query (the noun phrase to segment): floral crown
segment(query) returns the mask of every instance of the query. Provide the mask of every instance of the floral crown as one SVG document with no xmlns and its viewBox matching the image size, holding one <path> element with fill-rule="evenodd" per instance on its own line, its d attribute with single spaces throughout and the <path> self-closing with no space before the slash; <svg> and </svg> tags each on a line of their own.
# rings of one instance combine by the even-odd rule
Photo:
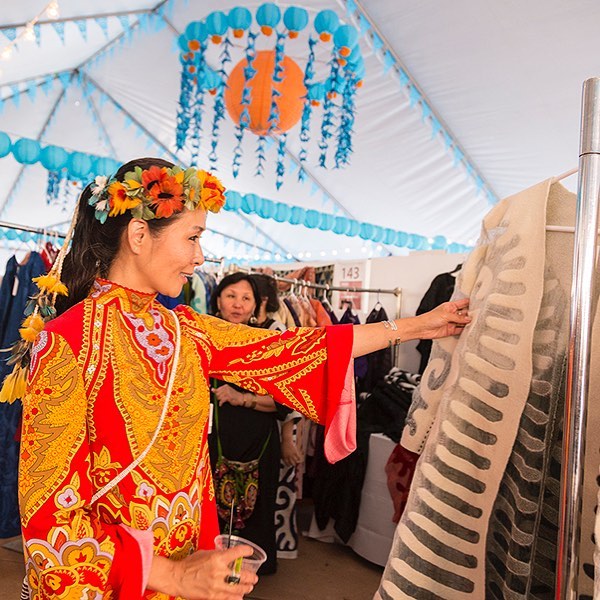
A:
<svg viewBox="0 0 600 600">
<path fill-rule="evenodd" d="M 199 208 L 216 213 L 221 209 L 225 202 L 224 187 L 218 179 L 207 171 L 190 168 L 153 166 L 145 170 L 136 166 L 133 171 L 127 172 L 122 181 L 104 176 L 96 177 L 91 189 L 92 195 L 88 202 L 95 210 L 95 217 L 103 224 L 108 217 L 122 215 L 129 209 L 134 218 L 149 220 L 157 218 L 168 218 L 184 209 L 194 210 Z"/>
</svg>

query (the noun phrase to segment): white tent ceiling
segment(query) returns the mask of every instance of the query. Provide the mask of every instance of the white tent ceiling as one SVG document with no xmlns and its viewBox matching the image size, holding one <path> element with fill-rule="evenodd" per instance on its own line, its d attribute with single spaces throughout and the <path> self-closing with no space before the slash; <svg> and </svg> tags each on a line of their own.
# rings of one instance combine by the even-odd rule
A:
<svg viewBox="0 0 600 600">
<path fill-rule="evenodd" d="M 280 191 L 275 188 L 275 148 L 270 149 L 265 177 L 254 177 L 253 147 L 247 146 L 239 178 L 231 176 L 232 125 L 226 118 L 219 153 L 218 174 L 229 188 L 293 205 L 352 217 L 361 221 L 433 238 L 438 235 L 463 244 L 473 243 L 492 197 L 501 198 L 577 165 L 581 84 L 586 78 L 600 74 L 600 4 L 592 0 L 497 0 L 438 2 L 431 0 L 361 0 L 353 17 L 369 18 L 371 29 L 360 41 L 366 67 L 364 85 L 358 92 L 352 164 L 342 170 L 319 168 L 316 153 L 309 154 L 307 183 L 299 183 L 295 175 L 288 175 Z M 64 44 L 45 14 L 39 20 L 40 43 L 22 41 L 9 60 L 0 60 L 0 97 L 5 99 L 0 117 L 0 128 L 15 140 L 22 137 L 123 161 L 139 156 L 175 153 L 175 128 L 181 69 L 175 40 L 189 22 L 202 19 L 213 10 L 244 6 L 254 10 L 261 2 L 221 0 L 217 3 L 200 0 L 87 0 L 59 0 L 60 22 L 64 22 Z M 210 234 L 205 243 L 215 255 L 238 256 L 269 252 L 315 259 L 403 253 L 400 248 L 245 215 L 226 213 L 211 218 L 208 226 L 225 235 Z M 38 164 L 23 168 L 11 155 L 0 159 L 0 220 L 42 227 L 65 221 L 69 215 L 58 207 L 46 205 L 46 171 Z M 17 32 L 46 8 L 47 0 L 2 2 L 0 33 L 17 27 Z M 306 0 L 292 4 L 304 6 L 313 15 L 325 8 L 335 10 L 343 21 L 351 22 L 345 0 Z M 26 91 L 37 77 L 66 72 L 62 83 L 56 78 L 47 93 Z M 380 51 L 374 50 L 371 33 L 375 31 L 398 62 L 386 72 Z M 137 20 L 164 4 L 163 28 L 135 26 Z M 432 128 L 433 116 L 452 136 L 445 145 L 443 135 Z M 296 135 L 288 144 L 291 162 L 300 150 Z M 119 43 L 128 24 L 135 30 L 128 43 Z M 201 147 L 199 166 L 208 165 L 208 149 Z M 87 24 L 87 41 L 75 22 L 84 19 Z M 408 84 L 397 75 L 401 66 L 412 77 Z M 0 34 L 0 54 L 10 40 Z M 480 175 L 485 191 L 478 190 L 474 179 Z M 97 23 L 106 14 L 106 33 Z M 423 96 L 410 98 L 409 85 Z M 465 154 L 465 163 L 456 160 L 456 152 Z M 182 151 L 181 163 L 191 158 Z M 18 104 L 10 99 L 17 92 Z"/>
</svg>

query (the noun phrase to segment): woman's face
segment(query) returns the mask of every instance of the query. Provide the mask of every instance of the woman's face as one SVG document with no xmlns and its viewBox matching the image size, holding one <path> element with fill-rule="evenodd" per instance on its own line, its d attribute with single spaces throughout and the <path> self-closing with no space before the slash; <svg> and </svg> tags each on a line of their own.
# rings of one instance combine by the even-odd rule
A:
<svg viewBox="0 0 600 600">
<path fill-rule="evenodd" d="M 193 275 L 194 268 L 204 262 L 204 258 L 200 244 L 200 237 L 206 226 L 206 212 L 202 210 L 184 210 L 181 215 L 174 219 L 172 223 L 154 235 L 146 236 L 143 243 L 143 248 L 138 256 L 137 269 L 145 288 L 149 291 L 156 292 L 172 297 L 178 297 L 187 279 Z M 143 289 L 141 286 L 134 289 Z"/>
<path fill-rule="evenodd" d="M 233 323 L 248 323 L 249 319 L 253 316 L 256 306 L 253 290 L 248 281 L 244 280 L 239 281 L 224 288 L 217 300 L 217 305 L 220 315 L 223 319 Z"/>
</svg>

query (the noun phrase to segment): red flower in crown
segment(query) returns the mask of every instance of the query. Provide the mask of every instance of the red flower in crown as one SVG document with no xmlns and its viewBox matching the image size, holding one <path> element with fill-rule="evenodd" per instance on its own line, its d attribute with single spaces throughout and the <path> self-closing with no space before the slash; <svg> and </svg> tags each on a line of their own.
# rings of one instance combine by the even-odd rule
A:
<svg viewBox="0 0 600 600">
<path fill-rule="evenodd" d="M 170 175 L 165 167 L 152 166 L 150 169 L 142 172 L 142 183 L 152 200 L 152 206 L 158 218 L 167 218 L 182 210 L 184 205 L 183 172 L 176 175 Z"/>
</svg>

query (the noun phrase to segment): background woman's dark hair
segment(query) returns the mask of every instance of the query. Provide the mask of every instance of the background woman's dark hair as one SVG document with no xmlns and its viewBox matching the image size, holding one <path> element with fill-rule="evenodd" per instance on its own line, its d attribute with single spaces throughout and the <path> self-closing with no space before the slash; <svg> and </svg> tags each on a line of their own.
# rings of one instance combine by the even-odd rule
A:
<svg viewBox="0 0 600 600">
<path fill-rule="evenodd" d="M 261 302 L 261 298 L 255 281 L 253 280 L 251 275 L 241 272 L 236 272 L 224 277 L 219 283 L 211 296 L 210 305 L 212 315 L 217 315 L 218 311 L 217 299 L 218 299 L 226 288 L 241 281 L 247 281 L 252 289 L 256 305 L 254 313 L 257 317 Z"/>
<path fill-rule="evenodd" d="M 62 272 L 61 281 L 67 286 L 69 293 L 68 297 L 58 296 L 56 304 L 57 314 L 60 314 L 87 297 L 96 277 L 106 277 L 120 247 L 122 237 L 132 216 L 130 212 L 114 217 L 108 217 L 104 224 L 95 218 L 95 209 L 87 204 L 91 196 L 92 182 L 84 188 L 79 199 L 79 213 L 72 240 L 71 248 L 65 258 Z M 138 166 L 145 170 L 153 166 L 172 168 L 173 163 L 157 158 L 139 158 L 122 165 L 113 177 L 122 182 L 125 174 Z M 147 221 L 151 233 L 156 234 L 170 224 L 174 219 L 161 218 Z"/>
<path fill-rule="evenodd" d="M 266 312 L 271 313 L 278 311 L 280 306 L 278 295 L 277 283 L 274 278 L 266 274 L 259 273 L 250 275 L 256 283 L 261 298 L 267 298 Z"/>
</svg>

